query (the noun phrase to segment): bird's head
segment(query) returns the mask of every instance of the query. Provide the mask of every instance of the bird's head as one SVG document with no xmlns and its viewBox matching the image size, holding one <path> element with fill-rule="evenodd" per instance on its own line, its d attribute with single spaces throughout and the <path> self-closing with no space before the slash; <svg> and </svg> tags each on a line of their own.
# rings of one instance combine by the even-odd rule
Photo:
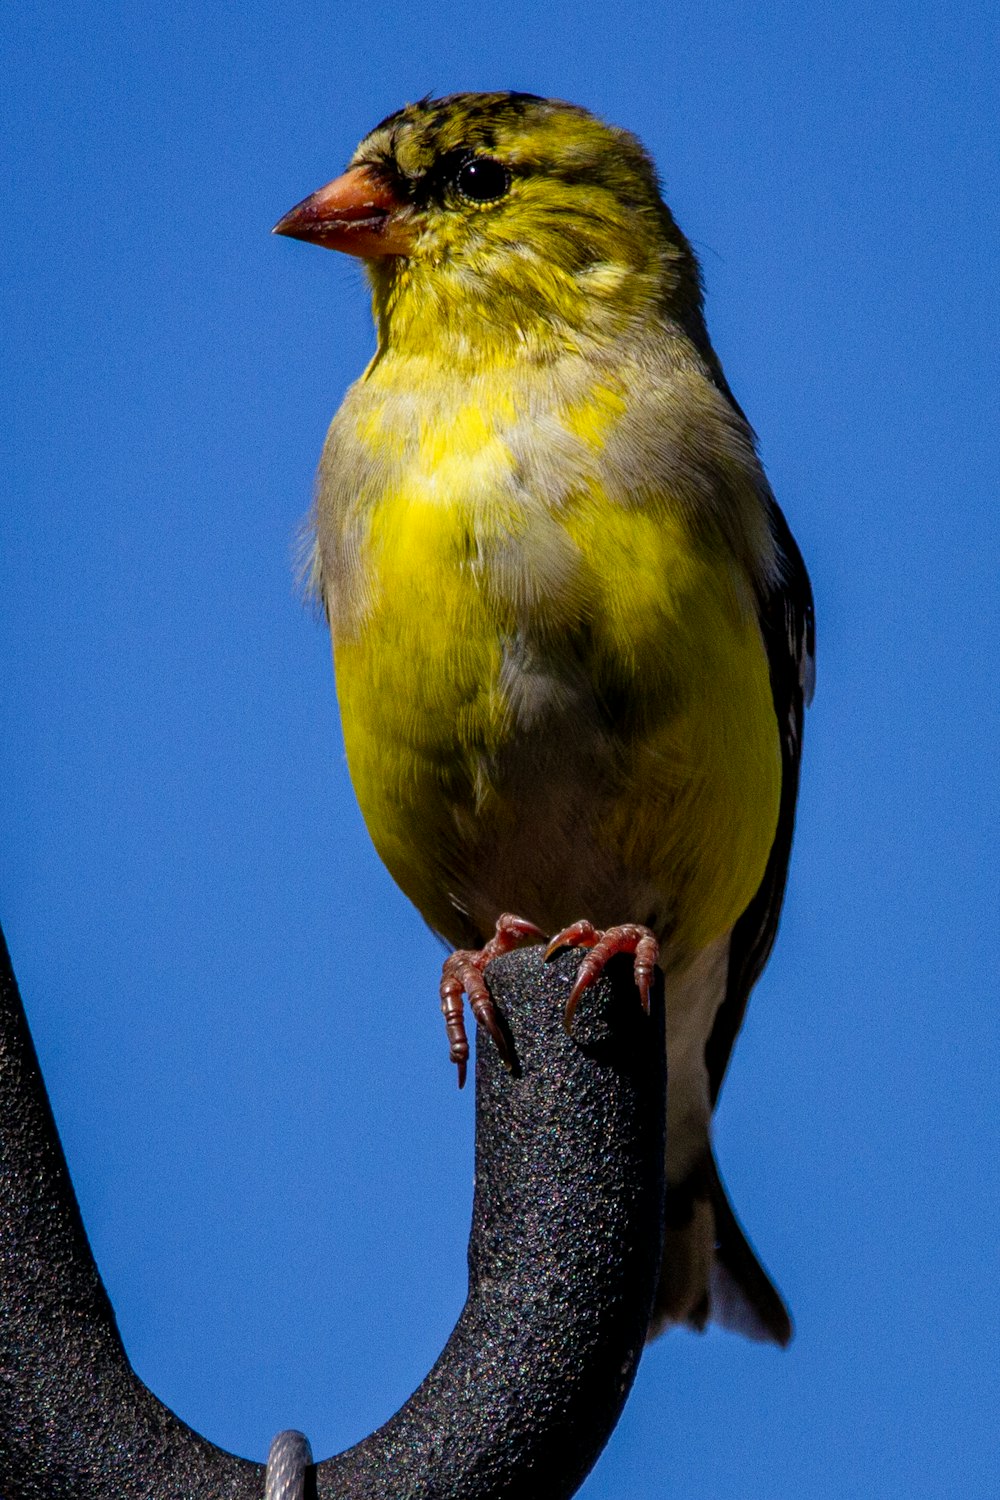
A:
<svg viewBox="0 0 1000 1500">
<path fill-rule="evenodd" d="M 344 174 L 305 200 L 280 221 L 275 231 L 364 258 L 372 284 L 381 343 L 420 352 L 421 346 L 462 357 L 546 357 L 558 348 L 592 339 L 601 344 L 649 317 L 671 313 L 681 324 L 700 317 L 700 286 L 693 254 L 661 199 L 652 161 L 635 137 L 570 104 L 519 93 L 457 94 L 408 105 L 379 124 L 360 144 Z"/>
</svg>

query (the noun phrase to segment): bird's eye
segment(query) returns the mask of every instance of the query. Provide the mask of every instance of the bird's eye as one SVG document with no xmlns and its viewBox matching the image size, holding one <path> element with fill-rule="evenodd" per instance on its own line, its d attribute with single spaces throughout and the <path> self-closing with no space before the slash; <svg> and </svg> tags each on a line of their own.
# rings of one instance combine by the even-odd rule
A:
<svg viewBox="0 0 1000 1500">
<path fill-rule="evenodd" d="M 454 177 L 454 187 L 463 198 L 476 203 L 486 203 L 496 201 L 506 196 L 511 184 L 510 172 L 502 162 L 490 157 L 478 156 L 467 159 L 460 167 Z"/>
</svg>

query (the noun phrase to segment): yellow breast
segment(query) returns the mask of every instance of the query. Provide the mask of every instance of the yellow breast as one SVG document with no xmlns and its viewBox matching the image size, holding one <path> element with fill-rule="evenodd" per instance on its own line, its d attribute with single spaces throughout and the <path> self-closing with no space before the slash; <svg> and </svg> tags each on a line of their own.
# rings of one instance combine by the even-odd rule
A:
<svg viewBox="0 0 1000 1500">
<path fill-rule="evenodd" d="M 437 405 L 412 421 L 393 397 L 392 372 L 376 372 L 335 423 L 325 467 L 318 528 L 330 590 L 337 682 L 351 776 L 372 838 L 392 875 L 435 928 L 455 941 L 486 933 L 499 910 L 510 908 L 550 929 L 584 915 L 598 922 L 655 918 L 669 948 L 680 956 L 698 950 L 733 924 L 758 887 L 774 835 L 780 789 L 780 754 L 766 658 L 747 579 L 730 546 L 663 485 L 629 498 L 615 492 L 602 464 L 625 407 L 622 391 L 593 381 L 589 390 L 569 389 L 540 417 L 537 401 L 509 391 L 456 391 L 447 414 Z"/>
</svg>

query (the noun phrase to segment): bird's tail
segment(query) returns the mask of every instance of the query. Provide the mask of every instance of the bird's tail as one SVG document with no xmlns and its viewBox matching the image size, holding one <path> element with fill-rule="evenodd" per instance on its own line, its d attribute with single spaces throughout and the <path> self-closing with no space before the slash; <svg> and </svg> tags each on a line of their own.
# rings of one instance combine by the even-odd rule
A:
<svg viewBox="0 0 1000 1500">
<path fill-rule="evenodd" d="M 787 1345 L 792 1335 L 792 1322 L 783 1301 L 751 1247 L 730 1205 L 710 1147 L 696 1168 L 679 1184 L 669 1185 L 666 1193 L 664 1251 L 649 1338 L 654 1338 L 668 1326 L 682 1324 L 702 1332 L 710 1320 L 754 1340 Z"/>
</svg>

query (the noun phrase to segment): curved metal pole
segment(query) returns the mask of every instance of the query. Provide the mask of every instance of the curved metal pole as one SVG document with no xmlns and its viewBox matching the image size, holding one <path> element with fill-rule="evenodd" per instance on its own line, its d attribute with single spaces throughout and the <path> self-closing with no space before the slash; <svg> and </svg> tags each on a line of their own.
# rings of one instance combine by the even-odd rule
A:
<svg viewBox="0 0 1000 1500">
<path fill-rule="evenodd" d="M 658 1266 L 662 1215 L 664 1061 L 661 990 L 655 996 L 652 1020 L 641 1013 L 627 963 L 600 983 L 580 1008 L 572 1039 L 562 1030 L 561 1009 L 579 957 L 570 953 L 543 967 L 538 948 L 498 958 L 488 970 L 491 989 L 513 1037 L 519 1067 L 508 1075 L 489 1044 L 478 1050 L 476 1112 L 476 1185 L 470 1243 L 468 1300 L 442 1354 L 422 1385 L 389 1422 L 355 1447 L 310 1469 L 304 1493 L 324 1500 L 487 1500 L 538 1495 L 557 1500 L 574 1493 L 606 1443 L 628 1394 L 644 1340 Z M 214 1446 L 177 1419 L 133 1373 L 88 1244 L 7 955 L 0 938 L 0 1492 L 6 1500 L 262 1500 L 265 1468 Z"/>
</svg>

